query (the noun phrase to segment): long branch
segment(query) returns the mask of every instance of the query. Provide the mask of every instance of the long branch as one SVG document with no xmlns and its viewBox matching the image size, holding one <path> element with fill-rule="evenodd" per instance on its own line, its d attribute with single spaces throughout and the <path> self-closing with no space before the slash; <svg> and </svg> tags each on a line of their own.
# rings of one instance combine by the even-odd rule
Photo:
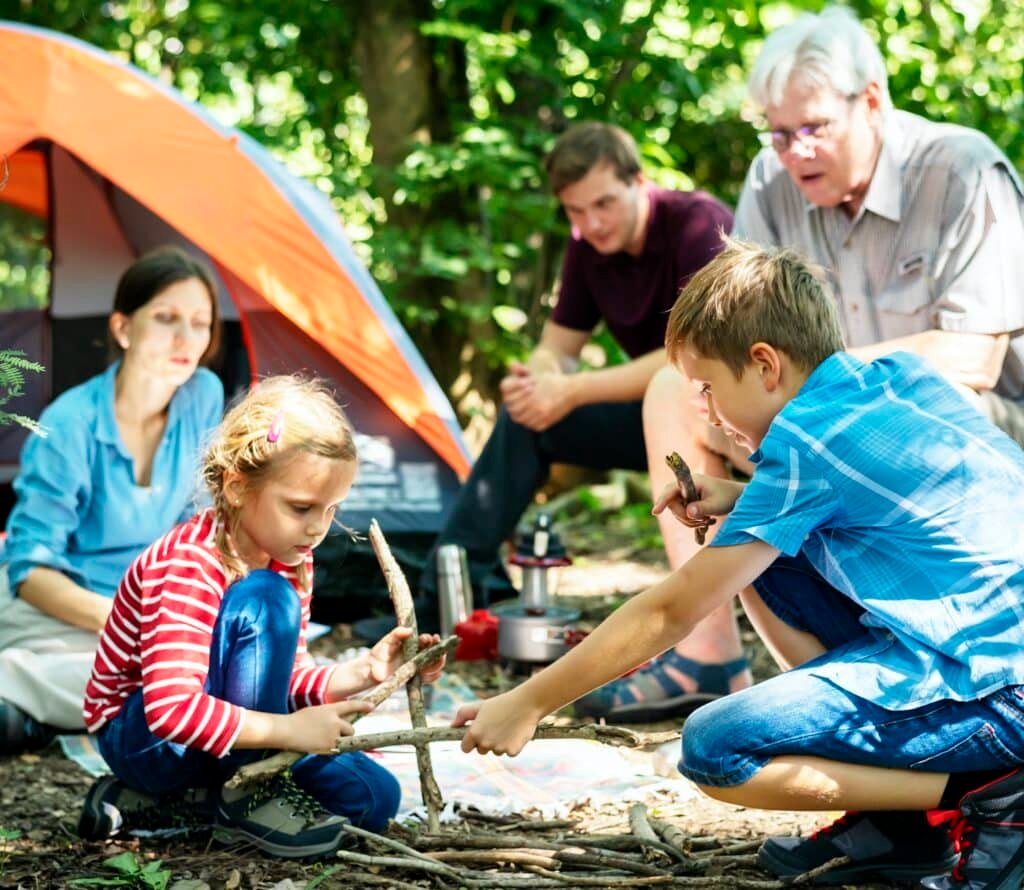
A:
<svg viewBox="0 0 1024 890">
<path fill-rule="evenodd" d="M 412 632 L 403 643 L 403 653 L 406 660 L 411 659 L 419 649 L 418 628 L 411 592 L 403 572 L 392 554 L 376 519 L 370 522 L 369 537 L 381 568 L 395 609 L 398 626 L 408 626 Z M 415 749 L 421 788 L 421 795 L 427 810 L 427 824 L 430 831 L 435 832 L 440 829 L 440 813 L 443 807 L 443 799 L 433 771 L 429 749 L 426 744 L 417 744 Z M 425 706 L 420 678 L 417 673 L 406 684 L 411 723 L 415 729 L 426 728 Z"/>
<path fill-rule="evenodd" d="M 590 740 L 617 747 L 635 748 L 661 744 L 679 738 L 679 732 L 638 733 L 623 727 L 587 724 L 566 726 L 540 725 L 536 731 L 533 740 L 570 739 Z M 461 740 L 466 728 L 438 727 L 405 729 L 351 736 L 339 740 L 337 750 L 341 753 L 406 745 L 424 745 L 440 742 Z"/>
</svg>

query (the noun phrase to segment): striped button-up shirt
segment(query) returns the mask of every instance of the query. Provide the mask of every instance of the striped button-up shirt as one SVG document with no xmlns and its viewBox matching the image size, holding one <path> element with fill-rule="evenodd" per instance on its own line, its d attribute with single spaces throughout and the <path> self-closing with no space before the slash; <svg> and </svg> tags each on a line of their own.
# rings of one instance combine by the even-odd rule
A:
<svg viewBox="0 0 1024 890">
<path fill-rule="evenodd" d="M 845 352 L 824 360 L 773 421 L 759 449 L 750 457 L 756 471 L 711 546 L 722 547 L 760 540 L 791 556 L 801 551 L 829 584 L 864 607 L 865 637 L 827 653 L 807 667 L 846 690 L 891 710 L 909 709 L 942 699 L 973 700 L 1004 686 L 1024 684 L 1024 451 L 983 417 L 923 359 L 900 352 L 866 365 Z"/>
<path fill-rule="evenodd" d="M 771 147 L 762 151 L 751 165 L 737 209 L 734 231 L 739 238 L 796 249 L 826 269 L 837 297 L 847 344 L 858 347 L 934 329 L 981 334 L 1014 333 L 996 393 L 1017 402 L 1024 400 L 1024 309 L 1024 191 L 1011 163 L 985 135 L 963 127 L 934 123 L 907 112 L 891 111 L 887 117 L 880 155 L 861 209 L 852 220 L 841 208 L 816 207 L 805 199 Z"/>
</svg>

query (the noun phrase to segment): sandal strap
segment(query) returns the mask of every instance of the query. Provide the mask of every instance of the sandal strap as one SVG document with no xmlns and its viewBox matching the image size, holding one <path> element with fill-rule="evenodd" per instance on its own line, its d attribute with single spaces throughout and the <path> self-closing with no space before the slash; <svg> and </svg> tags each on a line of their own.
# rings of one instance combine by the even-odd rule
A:
<svg viewBox="0 0 1024 890">
<path fill-rule="evenodd" d="M 721 664 L 702 663 L 678 654 L 673 648 L 658 659 L 659 666 L 668 665 L 681 673 L 694 679 L 698 693 L 717 695 L 729 695 L 731 679 L 748 669 L 748 660 L 743 656 Z M 672 686 L 676 685 L 673 681 Z"/>
</svg>

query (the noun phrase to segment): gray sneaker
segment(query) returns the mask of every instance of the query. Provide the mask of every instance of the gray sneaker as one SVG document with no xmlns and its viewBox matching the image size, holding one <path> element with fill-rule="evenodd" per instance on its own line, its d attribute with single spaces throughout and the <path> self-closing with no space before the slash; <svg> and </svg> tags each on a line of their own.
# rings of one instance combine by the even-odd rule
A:
<svg viewBox="0 0 1024 890">
<path fill-rule="evenodd" d="M 222 789 L 215 835 L 222 842 L 247 842 L 269 854 L 283 858 L 316 858 L 330 855 L 338 849 L 346 835 L 344 828 L 348 820 L 329 813 L 309 794 L 296 785 L 290 773 L 281 773 L 254 788 Z"/>
<path fill-rule="evenodd" d="M 190 789 L 184 792 L 153 795 L 128 787 L 113 776 L 107 775 L 96 780 L 87 794 L 77 826 L 77 833 L 84 840 L 102 840 L 122 832 L 132 832 L 156 835 L 167 835 L 211 827 L 214 816 L 208 794 L 205 788 Z"/>
</svg>

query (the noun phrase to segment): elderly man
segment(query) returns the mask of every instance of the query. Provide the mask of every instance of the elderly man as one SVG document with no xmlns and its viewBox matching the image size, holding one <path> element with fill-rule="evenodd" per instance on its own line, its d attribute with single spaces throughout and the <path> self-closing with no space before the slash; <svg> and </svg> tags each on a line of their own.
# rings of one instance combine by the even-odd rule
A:
<svg viewBox="0 0 1024 890">
<path fill-rule="evenodd" d="M 817 261 L 830 275 L 850 351 L 866 361 L 900 349 L 927 356 L 977 407 L 1019 443 L 1024 444 L 1024 208 L 1021 183 L 1008 160 L 985 135 L 966 128 L 932 122 L 890 107 L 884 63 L 877 48 L 848 9 L 835 7 L 816 15 L 805 15 L 768 37 L 752 72 L 748 91 L 767 119 L 766 146 L 751 165 L 738 206 L 734 233 L 743 238 L 797 249 Z M 760 864 L 780 877 L 799 874 L 842 855 L 853 861 L 830 871 L 816 883 L 856 883 L 873 880 L 909 880 L 946 870 L 957 859 L 942 830 L 931 826 L 923 813 L 857 813 L 808 839 L 769 839 L 760 852 Z M 667 368 L 652 381 L 651 390 L 676 388 L 680 411 L 664 425 L 674 425 L 681 449 L 698 471 L 720 474 L 730 467 L 751 473 L 749 458 L 700 418 L 699 407 L 683 395 L 689 385 Z M 754 625 L 778 619 L 756 609 L 741 596 Z M 943 799 L 957 807 L 956 775 Z M 637 682 L 637 674 L 611 685 L 626 686 Z M 688 539 L 689 531 L 680 527 L 675 536 Z"/>
<path fill-rule="evenodd" d="M 1021 183 L 1007 158 L 981 132 L 934 122 L 891 108 L 884 64 L 876 48 L 847 9 L 833 8 L 780 30 L 767 41 L 750 78 L 750 96 L 763 110 L 770 129 L 764 136 L 768 145 L 751 166 L 737 212 L 736 234 L 754 241 L 795 247 L 829 270 L 852 352 L 867 360 L 901 348 L 928 357 L 1000 427 L 1024 445 L 1024 264 Z"/>
<path fill-rule="evenodd" d="M 665 362 L 664 338 L 667 315 L 682 285 L 721 248 L 721 231 L 731 229 L 732 213 L 708 193 L 659 189 L 645 180 L 635 142 L 622 129 L 601 122 L 576 125 L 561 136 L 545 162 L 549 183 L 573 227 L 563 264 L 558 302 L 542 330 L 539 344 L 525 364 L 513 363 L 500 386 L 504 402 L 494 430 L 445 522 L 437 543 L 456 543 L 467 549 L 477 602 L 487 604 L 490 586 L 503 574 L 498 558 L 499 545 L 506 540 L 555 461 L 602 469 L 645 469 L 650 461 L 652 481 L 660 491 L 665 480 L 664 454 L 671 448 L 659 420 L 672 408 L 663 401 L 676 395 L 665 388 L 650 393 L 648 383 Z M 672 670 L 685 679 L 671 699 L 659 698 L 652 711 L 638 697 L 624 715 L 636 720 L 684 714 L 707 700 L 751 684 L 730 606 L 711 614 L 682 644 Z M 612 367 L 582 370 L 577 367 L 582 349 L 601 320 L 629 357 L 629 362 Z M 436 577 L 427 565 L 416 610 L 428 626 L 436 617 Z M 612 703 L 599 695 L 579 704 L 586 713 L 607 714 Z M 358 635 L 376 639 L 386 628 L 380 621 L 356 623 Z"/>
</svg>

